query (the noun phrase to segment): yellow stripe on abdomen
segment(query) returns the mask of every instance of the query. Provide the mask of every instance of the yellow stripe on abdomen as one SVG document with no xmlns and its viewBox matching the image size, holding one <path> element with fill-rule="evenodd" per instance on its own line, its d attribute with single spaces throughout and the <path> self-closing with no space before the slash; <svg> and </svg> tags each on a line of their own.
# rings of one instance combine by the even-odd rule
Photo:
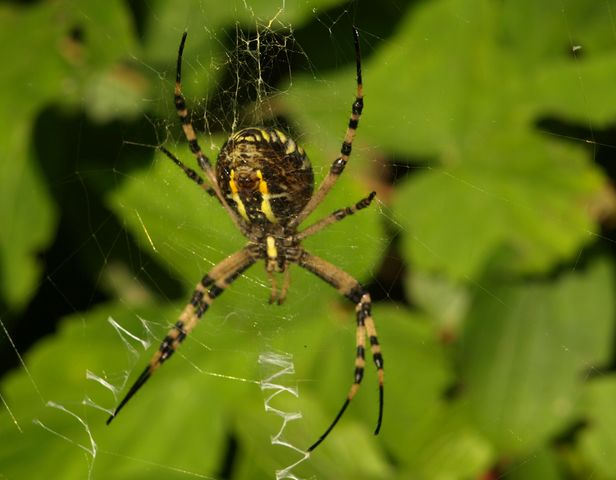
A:
<svg viewBox="0 0 616 480">
<path fill-rule="evenodd" d="M 250 221 L 244 204 L 239 195 L 237 185 L 235 181 L 235 170 L 232 169 L 229 183 L 231 191 L 231 195 L 234 202 L 236 203 L 238 212 L 245 220 Z"/>
<path fill-rule="evenodd" d="M 278 220 L 273 211 L 271 207 L 270 198 L 271 198 L 268 187 L 266 182 L 263 178 L 262 172 L 259 170 L 257 170 L 257 175 L 259 179 L 259 190 L 262 196 L 261 211 L 265 216 L 271 223 L 277 223 Z"/>
</svg>

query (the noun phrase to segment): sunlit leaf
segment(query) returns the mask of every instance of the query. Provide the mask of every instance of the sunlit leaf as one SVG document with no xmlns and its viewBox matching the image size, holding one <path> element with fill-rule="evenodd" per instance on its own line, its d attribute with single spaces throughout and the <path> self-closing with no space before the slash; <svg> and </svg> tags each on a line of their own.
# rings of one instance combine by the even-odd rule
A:
<svg viewBox="0 0 616 480">
<path fill-rule="evenodd" d="M 538 281 L 524 284 L 494 287 L 479 297 L 472 309 L 461 341 L 464 387 L 469 397 L 470 408 L 477 424 L 493 442 L 505 451 L 525 452 L 535 448 L 573 419 L 585 371 L 605 364 L 609 361 L 612 345 L 614 306 L 613 296 L 614 288 L 612 268 L 604 262 L 598 261 L 580 271 L 563 275 L 555 284 Z"/>
</svg>

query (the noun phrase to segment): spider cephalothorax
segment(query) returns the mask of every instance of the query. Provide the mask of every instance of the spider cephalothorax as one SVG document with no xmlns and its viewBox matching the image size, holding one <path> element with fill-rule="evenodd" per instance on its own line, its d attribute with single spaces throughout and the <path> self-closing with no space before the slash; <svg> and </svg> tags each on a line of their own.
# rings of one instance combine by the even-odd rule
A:
<svg viewBox="0 0 616 480">
<path fill-rule="evenodd" d="M 375 191 L 353 205 L 336 211 L 302 230 L 297 229 L 323 200 L 341 175 L 349 159 L 355 134 L 363 108 L 363 93 L 358 31 L 353 28 L 356 54 L 357 88 L 356 97 L 352 105 L 351 115 L 339 155 L 332 163 L 327 175 L 313 195 L 313 171 L 305 152 L 292 138 L 278 129 L 262 127 L 242 129 L 231 136 L 221 149 L 215 170 L 200 148 L 181 89 L 181 58 L 187 34 L 182 36 L 177 61 L 174 100 L 189 146 L 206 178 L 202 177 L 164 148 L 159 148 L 192 180 L 217 199 L 240 231 L 248 240 L 246 246 L 215 265 L 197 284 L 189 302 L 152 357 L 148 365 L 108 419 L 108 425 L 123 407 L 150 377 L 175 351 L 215 300 L 235 280 L 258 260 L 263 260 L 271 285 L 270 303 L 282 303 L 290 286 L 289 265 L 294 264 L 312 273 L 335 288 L 356 305 L 356 352 L 353 382 L 342 407 L 328 428 L 307 450 L 313 451 L 332 430 L 357 392 L 364 375 L 366 338 L 378 373 L 379 389 L 379 407 L 376 434 L 380 431 L 383 409 L 383 360 L 371 311 L 371 296 L 352 276 L 333 264 L 306 251 L 301 244 L 302 240 L 370 205 L 375 195 Z M 278 289 L 273 272 L 284 272 L 283 286 Z"/>
<path fill-rule="evenodd" d="M 217 181 L 223 195 L 238 214 L 249 223 L 280 223 L 284 225 L 288 220 L 298 214 L 306 205 L 313 193 L 313 173 L 311 165 L 303 149 L 289 136 L 276 128 L 245 128 L 229 138 L 221 149 L 216 166 Z"/>
</svg>

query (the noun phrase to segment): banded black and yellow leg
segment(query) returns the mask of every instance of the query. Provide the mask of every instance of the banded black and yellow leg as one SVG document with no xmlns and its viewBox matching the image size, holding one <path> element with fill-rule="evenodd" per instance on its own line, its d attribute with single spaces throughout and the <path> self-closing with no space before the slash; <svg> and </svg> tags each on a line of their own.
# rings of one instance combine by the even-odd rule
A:
<svg viewBox="0 0 616 480">
<path fill-rule="evenodd" d="M 358 324 L 360 323 L 360 318 L 365 327 L 365 330 L 369 340 L 373 361 L 377 371 L 379 390 L 379 412 L 377 421 L 377 425 L 374 432 L 376 436 L 379 432 L 382 424 L 384 393 L 384 364 L 375 324 L 371 314 L 371 299 L 369 293 L 365 292 L 361 289 L 363 293 L 356 308 Z"/>
<path fill-rule="evenodd" d="M 303 209 L 293 220 L 289 222 L 289 228 L 297 227 L 304 219 L 308 217 L 321 202 L 334 185 L 344 170 L 352 151 L 352 145 L 363 109 L 364 104 L 363 99 L 363 85 L 361 67 L 361 56 L 358 30 L 354 26 L 353 29 L 356 60 L 356 81 L 357 87 L 355 100 L 352 105 L 352 111 L 342 144 L 339 157 L 333 162 L 327 175 L 320 185 L 318 189 Z"/>
<path fill-rule="evenodd" d="M 179 167 L 183 170 L 187 177 L 194 182 L 204 190 L 211 196 L 217 196 L 213 188 L 206 184 L 202 177 L 196 172 L 192 169 L 186 166 L 186 165 L 167 149 L 159 145 L 158 149 L 163 153 Z"/>
<path fill-rule="evenodd" d="M 376 368 L 379 385 L 379 414 L 373 434 L 377 435 L 381 429 L 381 425 L 383 422 L 383 383 L 385 375 L 383 368 L 383 356 L 381 352 L 381 347 L 372 316 L 372 301 L 368 292 L 364 291 L 358 283 L 350 293 L 355 296 L 361 293 L 361 296 L 355 310 L 357 313 L 357 321 L 358 327 L 361 323 L 365 328 L 365 333 L 368 337 L 370 344 L 370 351 L 372 354 L 372 360 Z M 347 297 L 354 301 L 357 298 L 352 298 L 348 294 Z"/>
<path fill-rule="evenodd" d="M 216 196 L 227 212 L 236 226 L 242 233 L 247 234 L 248 229 L 245 223 L 229 205 L 222 193 L 217 181 L 215 173 L 209 160 L 200 148 L 197 138 L 181 88 L 181 72 L 183 51 L 188 32 L 184 32 L 179 48 L 176 69 L 176 79 L 174 93 L 174 101 L 177 113 L 180 119 L 184 133 L 188 141 L 190 150 L 195 156 L 199 165 Z"/>
<path fill-rule="evenodd" d="M 166 360 L 171 357 L 185 338 L 195 327 L 200 319 L 215 299 L 239 276 L 257 260 L 246 248 L 229 256 L 214 267 L 196 286 L 190 302 L 186 305 L 175 325 L 169 331 L 161 343 L 158 350 L 152 357 L 148 365 L 131 387 L 108 420 L 107 425 L 113 420 L 124 406 Z"/>
<path fill-rule="evenodd" d="M 350 275 L 334 265 L 303 250 L 298 262 L 301 267 L 311 272 L 334 287 L 343 295 L 356 304 L 357 325 L 356 330 L 356 353 L 353 383 L 341 408 L 330 425 L 314 444 L 309 447 L 307 451 L 311 452 L 326 438 L 336 425 L 357 393 L 363 378 L 365 363 L 365 344 L 366 334 L 369 337 L 373 359 L 378 372 L 379 394 L 379 406 L 377 424 L 374 434 L 379 434 L 383 416 L 384 392 L 383 383 L 384 379 L 383 360 L 379 345 L 375 327 L 371 314 L 371 303 L 370 296 L 356 280 Z"/>
<path fill-rule="evenodd" d="M 297 234 L 295 237 L 298 242 L 322 230 L 328 226 L 339 221 L 356 212 L 369 206 L 376 195 L 376 192 L 372 191 L 370 195 L 362 199 L 353 206 L 337 210 L 328 216 L 313 224 Z"/>
</svg>

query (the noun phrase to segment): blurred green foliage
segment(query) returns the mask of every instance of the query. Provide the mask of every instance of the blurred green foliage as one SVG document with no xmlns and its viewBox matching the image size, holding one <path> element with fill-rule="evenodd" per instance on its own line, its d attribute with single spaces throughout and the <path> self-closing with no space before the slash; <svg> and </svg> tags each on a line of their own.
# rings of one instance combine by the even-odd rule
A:
<svg viewBox="0 0 616 480">
<path fill-rule="evenodd" d="M 339 148 L 354 92 L 354 57 L 349 25 L 354 22 L 361 31 L 366 105 L 349 168 L 312 220 L 377 191 L 378 204 L 306 241 L 306 247 L 384 293 L 373 309 L 386 364 L 386 411 L 381 435 L 372 436 L 377 400 L 374 373 L 368 369 L 363 388 L 331 436 L 294 472 L 303 478 L 503 479 L 616 478 L 614 339 L 614 246 L 608 237 L 616 208 L 608 177 L 613 169 L 616 61 L 615 2 L 446 0 L 373 4 L 318 0 L 275 6 L 266 1 L 109 2 L 61 1 L 0 5 L 0 40 L 5 52 L 0 84 L 0 319 L 18 344 L 25 329 L 35 339 L 54 328 L 50 311 L 70 312 L 53 332 L 24 352 L 23 363 L 2 378 L 0 425 L 0 478 L 35 478 L 52 471 L 55 478 L 266 478 L 300 458 L 296 452 L 269 443 L 282 424 L 280 418 L 264 411 L 260 381 L 272 373 L 256 362 L 263 352 L 291 353 L 296 374 L 279 382 L 299 386 L 299 397 L 280 395 L 272 403 L 277 409 L 302 412 L 303 419 L 287 424 L 284 439 L 306 449 L 331 421 L 352 379 L 354 312 L 330 287 L 296 267 L 287 302 L 281 308 L 267 305 L 269 284 L 258 265 L 217 300 L 195 332 L 109 428 L 105 417 L 177 316 L 193 286 L 209 268 L 244 243 L 223 211 L 153 147 L 163 143 L 189 164 L 194 164 L 175 121 L 172 94 L 177 43 L 185 28 L 189 33 L 184 62 L 184 88 L 208 155 L 214 158 L 229 129 L 263 121 L 289 127 L 309 153 L 319 180 Z M 7 339 L 1 340 L 5 359 L 17 354 Z M 147 349 L 126 331 L 151 342 Z M 275 80 L 258 76 L 265 65 Z"/>
</svg>

